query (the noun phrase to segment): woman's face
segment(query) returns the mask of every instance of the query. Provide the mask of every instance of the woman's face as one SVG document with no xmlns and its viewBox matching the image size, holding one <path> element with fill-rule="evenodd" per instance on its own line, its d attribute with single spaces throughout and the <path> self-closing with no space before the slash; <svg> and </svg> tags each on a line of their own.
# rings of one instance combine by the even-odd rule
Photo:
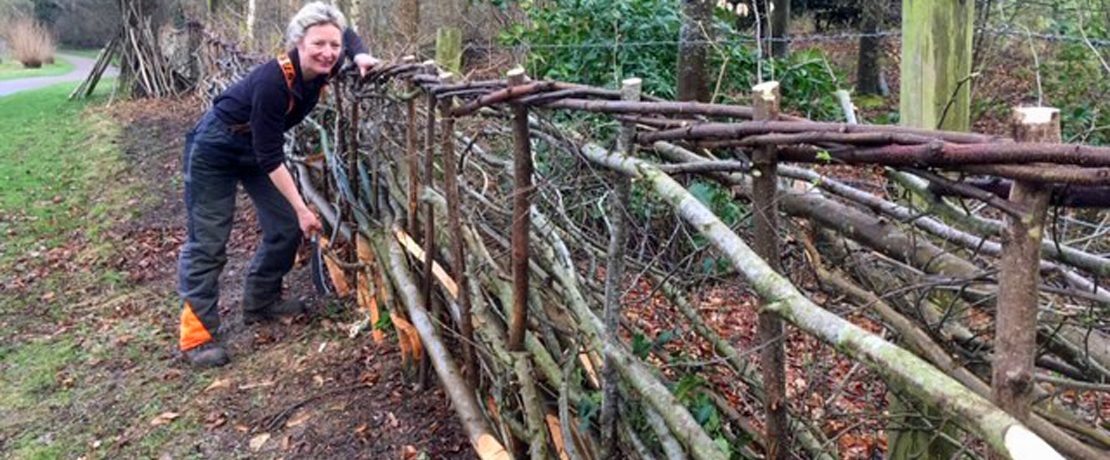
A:
<svg viewBox="0 0 1110 460">
<path fill-rule="evenodd" d="M 332 24 L 325 23 L 312 26 L 307 29 L 304 36 L 297 44 L 302 72 L 307 79 L 311 79 L 317 76 L 329 73 L 339 58 L 342 47 L 342 33 L 339 28 Z"/>
</svg>

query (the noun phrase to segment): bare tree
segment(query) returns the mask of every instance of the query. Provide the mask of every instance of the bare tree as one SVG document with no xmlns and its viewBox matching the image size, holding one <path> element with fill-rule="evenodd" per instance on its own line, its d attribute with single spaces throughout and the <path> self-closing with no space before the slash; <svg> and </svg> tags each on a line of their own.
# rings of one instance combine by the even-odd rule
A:
<svg viewBox="0 0 1110 460">
<path fill-rule="evenodd" d="M 881 94 L 880 74 L 881 70 L 880 55 L 882 40 L 877 34 L 882 26 L 887 4 L 886 0 L 863 0 L 861 6 L 859 50 L 857 68 L 857 92 L 861 94 Z"/>
<path fill-rule="evenodd" d="M 773 0 L 769 2 L 770 6 L 770 18 L 771 45 L 772 57 L 777 58 L 783 58 L 787 56 L 789 52 L 789 32 L 790 0 Z"/>
</svg>

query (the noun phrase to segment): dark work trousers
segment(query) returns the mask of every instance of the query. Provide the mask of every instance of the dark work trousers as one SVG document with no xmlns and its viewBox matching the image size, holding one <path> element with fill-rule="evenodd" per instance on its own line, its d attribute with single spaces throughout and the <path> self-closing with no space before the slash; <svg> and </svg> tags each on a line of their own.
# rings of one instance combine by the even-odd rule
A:
<svg viewBox="0 0 1110 460">
<path fill-rule="evenodd" d="M 179 348 L 187 350 L 211 341 L 220 324 L 218 304 L 219 292 L 218 279 L 227 261 L 226 249 L 233 223 L 237 184 L 241 184 L 254 204 L 263 235 L 262 241 L 251 263 L 244 286 L 243 309 L 250 312 L 263 309 L 281 300 L 282 277 L 292 268 L 302 235 L 294 209 L 269 178 L 258 166 L 251 148 L 250 133 L 237 133 L 209 111 L 186 137 L 183 163 L 187 217 L 187 238 L 180 254 L 178 270 L 179 293 L 183 301 Z"/>
</svg>

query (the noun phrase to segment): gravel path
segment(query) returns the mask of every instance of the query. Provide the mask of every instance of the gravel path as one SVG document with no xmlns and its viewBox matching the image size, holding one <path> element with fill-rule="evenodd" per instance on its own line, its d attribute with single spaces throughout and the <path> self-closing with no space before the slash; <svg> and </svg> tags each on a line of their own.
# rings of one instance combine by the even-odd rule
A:
<svg viewBox="0 0 1110 460">
<path fill-rule="evenodd" d="M 67 60 L 74 65 L 74 69 L 67 74 L 49 77 L 35 77 L 0 81 L 0 97 L 21 91 L 39 88 L 65 82 L 79 81 L 84 79 L 89 73 L 95 63 L 94 59 L 68 54 L 58 54 L 57 57 Z M 109 78 L 118 75 L 118 69 L 110 66 L 104 73 L 103 78 Z"/>
</svg>

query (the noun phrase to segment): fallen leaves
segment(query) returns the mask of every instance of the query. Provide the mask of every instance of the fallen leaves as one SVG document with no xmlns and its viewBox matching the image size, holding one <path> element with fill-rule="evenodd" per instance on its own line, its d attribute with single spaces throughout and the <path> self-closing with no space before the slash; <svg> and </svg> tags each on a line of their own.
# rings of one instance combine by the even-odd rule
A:
<svg viewBox="0 0 1110 460">
<path fill-rule="evenodd" d="M 302 425 L 308 421 L 312 417 L 310 413 L 303 412 L 289 419 L 285 424 L 285 428 L 291 428 L 296 427 Z"/>
<path fill-rule="evenodd" d="M 270 387 L 275 385 L 275 382 L 271 380 L 257 382 L 240 385 L 238 388 L 241 391 L 245 391 L 260 388 Z"/>
<path fill-rule="evenodd" d="M 212 411 L 207 414 L 204 419 L 204 425 L 206 429 L 211 430 L 218 428 L 226 424 L 227 420 L 226 414 L 221 411 Z"/>
<path fill-rule="evenodd" d="M 160 426 L 168 424 L 180 417 L 181 414 L 177 412 L 163 412 L 150 421 L 150 426 Z"/>
<path fill-rule="evenodd" d="M 270 433 L 262 433 L 252 438 L 249 442 L 249 446 L 250 450 L 256 452 L 260 451 L 271 437 Z"/>
<path fill-rule="evenodd" d="M 202 391 L 205 393 L 216 390 L 220 389 L 229 388 L 232 382 L 231 379 L 216 379 L 207 387 Z"/>
</svg>

